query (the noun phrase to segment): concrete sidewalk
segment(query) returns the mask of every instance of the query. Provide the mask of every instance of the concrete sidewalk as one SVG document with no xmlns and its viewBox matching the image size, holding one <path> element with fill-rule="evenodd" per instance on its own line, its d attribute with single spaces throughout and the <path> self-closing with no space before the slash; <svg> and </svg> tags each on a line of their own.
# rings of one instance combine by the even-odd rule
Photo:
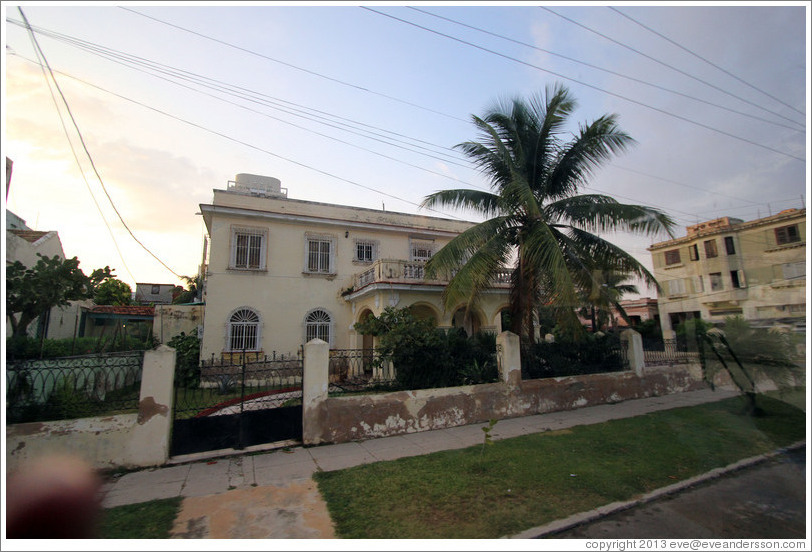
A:
<svg viewBox="0 0 812 552">
<path fill-rule="evenodd" d="M 176 538 L 333 538 L 332 526 L 325 506 L 311 477 L 316 470 L 331 471 L 369 463 L 482 444 L 483 435 L 481 423 L 471 425 L 349 443 L 306 448 L 301 446 L 261 453 L 251 453 L 139 471 L 112 478 L 104 484 L 104 504 L 106 508 L 178 496 L 186 498 L 172 534 Z M 739 394 L 732 389 L 716 389 L 661 396 L 499 421 L 492 431 L 492 439 L 500 439 L 641 415 L 657 411 L 717 401 Z"/>
</svg>

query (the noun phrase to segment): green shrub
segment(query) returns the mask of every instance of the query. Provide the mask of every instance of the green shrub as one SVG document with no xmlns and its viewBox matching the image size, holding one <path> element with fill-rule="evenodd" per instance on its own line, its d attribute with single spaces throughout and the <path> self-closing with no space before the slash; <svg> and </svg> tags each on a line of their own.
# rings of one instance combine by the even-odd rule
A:
<svg viewBox="0 0 812 552">
<path fill-rule="evenodd" d="M 188 335 L 183 332 L 167 342 L 168 346 L 176 349 L 176 382 L 185 387 L 196 387 L 200 381 L 200 367 L 199 363 L 200 347 L 200 341 L 196 335 Z"/>
<path fill-rule="evenodd" d="M 462 329 L 456 328 L 446 331 L 436 328 L 434 320 L 417 320 L 408 309 L 396 309 L 389 307 L 378 317 L 372 316 L 367 321 L 355 325 L 355 329 L 362 334 L 374 335 L 380 337 L 381 362 L 391 361 L 395 368 L 397 389 L 422 389 L 455 386 L 472 383 L 483 383 L 497 380 L 495 353 L 495 335 L 478 334 L 469 338 Z"/>
<path fill-rule="evenodd" d="M 107 352 L 118 352 L 136 350 L 145 350 L 154 347 L 152 341 L 146 343 L 142 340 L 130 336 L 125 337 L 119 336 L 114 340 L 110 337 L 88 337 L 57 339 L 43 339 L 28 337 L 7 337 L 6 361 L 34 359 L 44 359 L 83 355 Z"/>
<path fill-rule="evenodd" d="M 619 336 L 612 334 L 599 334 L 588 334 L 579 339 L 560 339 L 554 343 L 539 342 L 522 349 L 522 373 L 524 379 L 571 376 L 606 372 L 623 371 L 625 367 L 622 356 Z"/>
</svg>

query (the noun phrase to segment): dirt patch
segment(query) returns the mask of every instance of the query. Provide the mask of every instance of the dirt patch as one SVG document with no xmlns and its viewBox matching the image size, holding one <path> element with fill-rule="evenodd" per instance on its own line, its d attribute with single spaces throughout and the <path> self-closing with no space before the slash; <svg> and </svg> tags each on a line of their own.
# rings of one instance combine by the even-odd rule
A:
<svg viewBox="0 0 812 552">
<path fill-rule="evenodd" d="M 309 481 L 282 486 L 266 486 L 234 490 L 214 495 L 185 498 L 171 532 L 171 538 L 204 538 L 223 539 L 246 538 L 268 539 L 272 538 L 289 539 L 320 539 L 335 538 L 334 528 L 325 504 L 318 491 L 315 482 Z"/>
</svg>

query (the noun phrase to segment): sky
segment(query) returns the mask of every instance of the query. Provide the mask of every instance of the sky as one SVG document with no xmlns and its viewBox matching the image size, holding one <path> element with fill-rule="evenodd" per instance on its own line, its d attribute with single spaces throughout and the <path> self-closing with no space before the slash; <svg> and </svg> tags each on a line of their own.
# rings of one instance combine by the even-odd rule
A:
<svg viewBox="0 0 812 552">
<path fill-rule="evenodd" d="M 567 86 L 578 102 L 570 131 L 606 113 L 617 113 L 619 126 L 636 140 L 635 146 L 595 172 L 582 191 L 608 194 L 623 202 L 659 207 L 677 220 L 676 236 L 685 235 L 685 226 L 725 215 L 750 220 L 805 205 L 810 177 L 808 158 L 810 15 L 808 2 L 751 4 L 626 4 L 462 3 L 244 4 L 97 3 L 60 5 L 32 2 L 21 5 L 71 113 L 42 69 L 17 6 L 3 2 L 3 154 L 15 163 L 5 206 L 36 230 L 57 230 L 67 257 L 78 257 L 85 272 L 108 265 L 135 290 L 135 283 L 181 283 L 178 276 L 195 275 L 202 258 L 205 227 L 198 209 L 240 172 L 279 177 L 290 198 L 478 221 L 474 213 L 419 208 L 425 195 L 447 188 L 488 188 L 487 182 L 453 146 L 478 137 L 470 115 L 481 114 L 499 100 L 536 95 L 557 82 Z M 652 269 L 648 246 L 669 236 L 606 235 Z M 641 289 L 641 295 L 656 297 L 656 291 Z"/>
</svg>

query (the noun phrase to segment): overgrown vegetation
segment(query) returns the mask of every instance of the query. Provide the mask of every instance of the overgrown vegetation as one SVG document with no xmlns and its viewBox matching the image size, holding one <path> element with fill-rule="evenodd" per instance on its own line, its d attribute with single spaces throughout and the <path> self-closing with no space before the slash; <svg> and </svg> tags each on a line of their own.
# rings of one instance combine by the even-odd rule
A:
<svg viewBox="0 0 812 552">
<path fill-rule="evenodd" d="M 196 335 L 188 335 L 184 332 L 182 332 L 167 342 L 168 346 L 176 349 L 176 383 L 184 387 L 195 387 L 199 385 L 200 379 L 200 367 L 199 363 L 200 349 L 200 341 Z"/>
<path fill-rule="evenodd" d="M 462 329 L 456 328 L 445 331 L 437 328 L 433 320 L 417 320 L 408 308 L 398 309 L 387 307 L 379 317 L 371 316 L 364 322 L 354 325 L 358 333 L 379 336 L 380 362 L 392 362 L 396 372 L 396 386 L 400 389 L 422 389 L 484 383 L 498 381 L 498 372 L 495 355 L 496 347 L 495 335 L 480 332 L 469 338 Z"/>
<path fill-rule="evenodd" d="M 34 359 L 45 359 L 101 353 L 145 350 L 153 348 L 155 343 L 152 337 L 147 341 L 133 337 L 119 334 L 114 336 L 96 337 L 87 337 L 56 339 L 42 339 L 24 336 L 6 338 L 6 361 Z"/>
<path fill-rule="evenodd" d="M 704 405 L 670 410 L 604 423 L 496 441 L 483 456 L 481 444 L 468 448 L 313 474 L 341 538 L 499 538 L 616 501 L 627 500 L 652 490 L 805 439 L 806 413 L 789 404 L 763 395 L 758 398 L 767 416 L 755 418 L 741 415 L 742 399 L 738 397 Z"/>
<path fill-rule="evenodd" d="M 529 379 L 569 376 L 619 371 L 625 370 L 619 335 L 613 334 L 604 334 L 599 332 L 595 334 L 586 334 L 579 337 L 569 337 L 561 333 L 555 342 L 538 342 L 522 349 L 522 378 Z"/>
</svg>

